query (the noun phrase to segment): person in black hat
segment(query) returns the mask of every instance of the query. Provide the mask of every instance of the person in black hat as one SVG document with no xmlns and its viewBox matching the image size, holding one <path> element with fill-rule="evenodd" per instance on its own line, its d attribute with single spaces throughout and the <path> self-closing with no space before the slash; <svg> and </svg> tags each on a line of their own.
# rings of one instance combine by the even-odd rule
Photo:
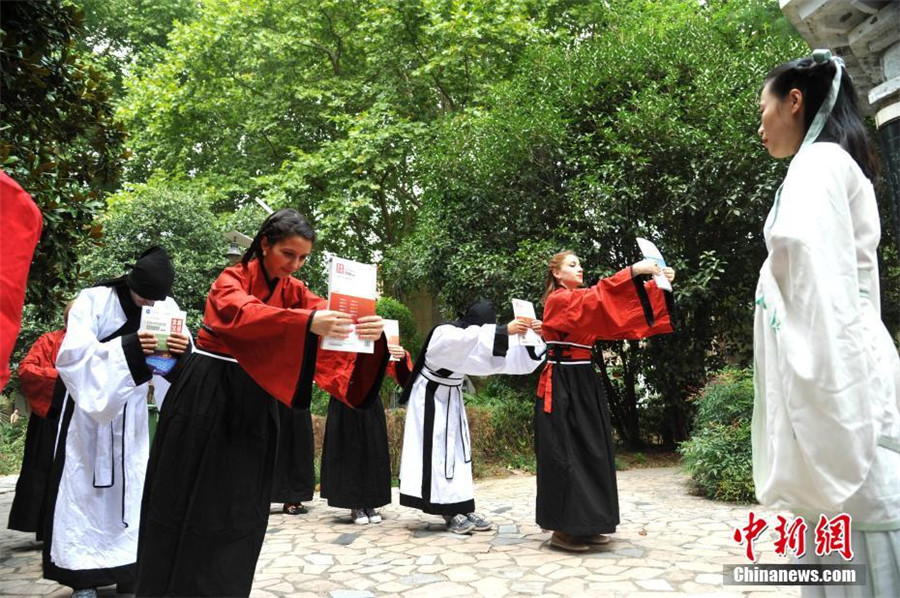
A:
<svg viewBox="0 0 900 598">
<path fill-rule="evenodd" d="M 444 517 L 449 531 L 459 534 L 490 530 L 493 525 L 475 510 L 471 447 L 468 424 L 462 397 L 463 375 L 529 374 L 543 362 L 543 348 L 510 344 L 510 335 L 525 333 L 529 326 L 523 319 L 515 319 L 504 325 L 497 325 L 493 306 L 487 299 L 479 299 L 457 320 L 435 327 L 429 334 L 417 359 L 400 403 L 408 403 L 400 468 L 400 504 Z M 535 320 L 536 331 L 541 325 Z"/>
<path fill-rule="evenodd" d="M 126 275 L 83 290 L 74 301 L 68 317 L 67 330 L 55 364 L 66 390 L 48 491 L 44 529 L 43 576 L 73 588 L 77 597 L 96 596 L 98 587 L 115 584 L 126 591 L 134 584 L 141 499 L 149 452 L 147 397 L 151 382 L 158 398 L 165 394 L 170 381 L 152 374 L 145 359 L 157 346 L 155 335 L 139 331 L 142 307 L 158 304 L 157 309 L 179 310 L 170 295 L 175 273 L 170 258 L 161 247 L 153 247 L 144 252 Z M 184 357 L 191 343 L 188 335 L 175 333 L 168 338 L 169 353 Z"/>
</svg>

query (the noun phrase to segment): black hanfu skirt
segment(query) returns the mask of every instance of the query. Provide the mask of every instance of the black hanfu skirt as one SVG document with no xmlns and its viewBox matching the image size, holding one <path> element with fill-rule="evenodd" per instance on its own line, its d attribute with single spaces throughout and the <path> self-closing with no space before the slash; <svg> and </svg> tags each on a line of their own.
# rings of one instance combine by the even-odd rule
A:
<svg viewBox="0 0 900 598">
<path fill-rule="evenodd" d="M 278 413 L 280 426 L 278 452 L 276 459 L 273 487 L 272 502 L 295 504 L 312 500 L 315 488 L 314 449 L 314 437 L 311 413 L 308 408 L 290 407 L 278 402 Z"/>
<path fill-rule="evenodd" d="M 537 398 L 535 405 L 535 451 L 537 459 L 537 488 L 536 521 L 542 528 L 574 535 L 613 534 L 620 521 L 613 440 L 607 399 L 599 378 L 590 364 L 553 365 L 552 380 L 552 413 L 545 413 L 543 399 Z"/>
<path fill-rule="evenodd" d="M 35 532 L 37 541 L 42 540 L 43 535 L 45 504 L 48 484 L 54 457 L 54 450 L 62 404 L 65 394 L 65 386 L 58 381 L 54 390 L 51 406 L 44 419 L 32 412 L 29 418 L 25 441 L 23 460 L 8 521 L 8 529 L 26 532 Z"/>
<path fill-rule="evenodd" d="M 138 552 L 138 575 L 136 593 L 140 596 L 246 596 L 250 593 L 254 572 L 267 527 L 278 438 L 278 402 L 253 381 L 237 363 L 194 352 L 188 359 L 184 371 L 167 395 L 151 450 L 143 499 Z"/>
<path fill-rule="evenodd" d="M 366 405 L 353 409 L 332 397 L 329 405 L 321 463 L 320 480 L 320 496 L 328 500 L 329 506 L 340 508 L 375 508 L 391 503 L 391 473 L 385 412 L 381 399 L 377 397 Z"/>
</svg>

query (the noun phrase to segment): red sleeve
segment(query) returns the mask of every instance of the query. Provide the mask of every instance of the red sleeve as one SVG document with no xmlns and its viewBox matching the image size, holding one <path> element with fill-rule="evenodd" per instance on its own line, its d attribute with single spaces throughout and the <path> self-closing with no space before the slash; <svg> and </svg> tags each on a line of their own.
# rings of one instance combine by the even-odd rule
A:
<svg viewBox="0 0 900 598">
<path fill-rule="evenodd" d="M 55 368 L 55 361 L 64 336 L 64 330 L 59 330 L 44 334 L 36 341 L 20 364 L 18 370 L 22 391 L 34 413 L 42 418 L 46 417 L 52 401 L 53 392 L 58 373 Z"/>
<path fill-rule="evenodd" d="M 40 211 L 31 198 L 18 184 L 5 173 L 0 170 L 0 213 L 2 213 L 2 229 L 0 229 L 0 392 L 5 387 L 10 375 L 9 360 L 19 331 L 29 268 L 42 230 L 42 217 Z"/>
<path fill-rule="evenodd" d="M 373 399 L 380 389 L 385 371 L 385 363 L 389 356 L 384 334 L 374 344 L 373 354 L 325 350 L 321 349 L 321 337 L 311 335 L 316 348 L 314 380 L 317 386 L 338 400 L 352 407 L 357 407 Z M 306 289 L 306 304 L 314 309 L 321 310 L 328 309 L 328 302 Z M 309 402 L 304 397 L 303 402 Z"/>
<path fill-rule="evenodd" d="M 668 303 L 663 291 L 658 288 L 654 282 L 644 283 L 632 276 L 629 267 L 610 277 L 602 279 L 594 287 L 572 290 L 558 289 L 549 296 L 545 304 L 543 326 L 564 333 L 577 333 L 581 335 L 592 335 L 604 340 L 637 339 L 673 331 Z"/>
<path fill-rule="evenodd" d="M 315 381 L 318 386 L 340 401 L 352 407 L 360 406 L 372 399 L 380 389 L 389 355 L 384 334 L 374 344 L 373 354 L 356 353 L 318 349 L 318 356 L 316 362 Z"/>
<path fill-rule="evenodd" d="M 224 351 L 234 357 L 257 384 L 281 402 L 291 405 L 304 364 L 306 339 L 314 310 L 304 307 L 278 307 L 266 304 L 246 290 L 245 269 L 227 268 L 215 282 L 208 297 L 203 326 L 212 330 L 212 335 L 198 334 L 201 348 Z M 292 305 L 318 305 L 318 297 L 299 284 Z"/>
</svg>

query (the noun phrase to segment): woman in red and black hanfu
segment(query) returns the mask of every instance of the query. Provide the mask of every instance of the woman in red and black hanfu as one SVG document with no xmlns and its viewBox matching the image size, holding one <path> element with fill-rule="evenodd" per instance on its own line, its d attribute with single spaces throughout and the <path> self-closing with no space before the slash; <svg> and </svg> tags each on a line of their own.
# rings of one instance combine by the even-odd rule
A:
<svg viewBox="0 0 900 598">
<path fill-rule="evenodd" d="M 655 262 L 645 260 L 599 281 L 594 287 L 581 288 L 583 273 L 578 256 L 565 250 L 552 258 L 547 273 L 542 330 L 547 346 L 547 363 L 540 379 L 535 407 L 535 449 L 537 460 L 537 489 L 536 522 L 544 529 L 554 531 L 549 544 L 557 548 L 574 551 L 588 550 L 590 545 L 607 543 L 619 522 L 619 512 L 613 440 L 607 398 L 592 364 L 591 349 L 597 340 L 636 339 L 671 332 L 671 294 L 660 290 L 653 281 L 643 283 L 643 275 L 664 273 L 669 280 L 675 278 L 672 268 L 661 269 Z"/>
<path fill-rule="evenodd" d="M 59 375 L 54 365 L 66 331 L 65 328 L 43 334 L 32 346 L 18 366 L 18 374 L 22 392 L 29 404 L 31 411 L 26 434 L 24 456 L 8 521 L 8 529 L 35 533 L 37 541 L 42 539 L 44 499 L 53 461 L 53 453 L 64 391 L 62 385 L 57 389 Z M 66 320 L 71 302 L 64 309 L 64 320 Z"/>
<path fill-rule="evenodd" d="M 319 350 L 319 336 L 347 337 L 353 326 L 350 315 L 325 309 L 327 303 L 290 275 L 306 262 L 316 236 L 310 225 L 294 209 L 276 211 L 264 222 L 241 263 L 225 269 L 212 286 L 195 349 L 177 383 L 168 393 L 152 448 L 145 487 L 138 554 L 138 596 L 184 595 L 201 596 L 248 596 L 268 520 L 278 440 L 278 402 L 306 408 L 309 404 L 312 381 L 352 407 L 363 403 L 379 388 L 388 356 L 380 316 L 361 317 L 355 328 L 361 339 L 376 340 L 374 354 L 363 354 Z"/>
<path fill-rule="evenodd" d="M 352 521 L 359 525 L 381 522 L 382 518 L 378 508 L 391 503 L 391 470 L 385 410 L 379 395 L 374 393 L 367 403 L 353 410 L 332 396 L 329 404 L 321 459 L 320 482 L 320 496 L 328 501 L 329 506 L 349 509 Z M 397 360 L 388 362 L 386 374 L 391 377 L 403 388 L 407 382 L 413 366 L 409 355 L 400 345 L 388 345 L 391 356 Z"/>
</svg>

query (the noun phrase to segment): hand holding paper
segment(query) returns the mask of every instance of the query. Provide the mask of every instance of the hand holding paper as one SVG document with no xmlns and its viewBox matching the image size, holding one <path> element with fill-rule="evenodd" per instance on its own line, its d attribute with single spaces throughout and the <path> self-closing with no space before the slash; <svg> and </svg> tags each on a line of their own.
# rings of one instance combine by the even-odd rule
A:
<svg viewBox="0 0 900 598">
<path fill-rule="evenodd" d="M 524 334 L 517 334 L 509 338 L 512 345 L 536 346 L 540 344 L 540 338 L 536 333 L 534 329 L 533 323 L 537 321 L 533 304 L 526 300 L 512 299 L 513 311 L 515 318 L 524 322 L 525 326 Z"/>
<path fill-rule="evenodd" d="M 383 319 L 384 331 L 389 351 L 391 355 L 390 360 L 393 361 L 399 361 L 405 354 L 400 344 L 399 321 L 394 319 Z"/>
<path fill-rule="evenodd" d="M 666 264 L 659 249 L 651 241 L 637 236 L 637 242 L 641 252 L 645 260 L 652 260 L 659 266 L 660 270 L 659 274 L 655 274 L 653 278 L 659 288 L 668 291 L 672 291 L 672 286 L 667 275 L 661 270 L 666 269 Z M 672 276 L 674 279 L 674 271 L 672 271 Z"/>
<path fill-rule="evenodd" d="M 184 352 L 189 342 L 187 336 L 183 334 L 185 330 L 186 312 L 178 310 L 170 311 L 160 307 L 144 306 L 142 309 L 139 336 L 148 366 L 154 374 L 163 375 L 168 374 L 174 368 L 177 358 L 172 355 L 178 355 Z M 170 338 L 177 340 L 170 349 L 168 343 Z M 186 339 L 184 343 L 180 342 L 182 338 Z"/>
<path fill-rule="evenodd" d="M 363 353 L 374 353 L 374 341 L 380 336 L 383 326 L 381 318 L 375 314 L 377 270 L 374 265 L 364 264 L 336 257 L 331 260 L 329 270 L 329 310 L 330 316 L 323 316 L 322 325 L 328 324 L 328 329 L 323 335 L 321 349 Z"/>
</svg>

